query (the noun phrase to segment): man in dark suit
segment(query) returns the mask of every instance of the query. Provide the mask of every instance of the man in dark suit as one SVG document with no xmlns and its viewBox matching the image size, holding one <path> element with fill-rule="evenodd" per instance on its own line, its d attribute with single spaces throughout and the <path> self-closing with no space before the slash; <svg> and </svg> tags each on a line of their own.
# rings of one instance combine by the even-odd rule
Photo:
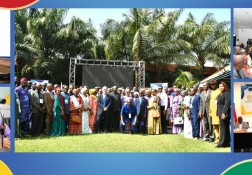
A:
<svg viewBox="0 0 252 175">
<path fill-rule="evenodd" d="M 203 85 L 203 89 L 205 89 L 201 92 L 200 99 L 200 115 L 199 113 L 200 118 L 203 118 L 204 124 L 204 132 L 205 136 L 203 140 L 207 141 L 211 141 L 211 143 L 214 139 L 213 134 L 213 130 L 211 118 L 210 119 L 209 113 L 210 103 L 211 91 L 209 87 L 209 83 L 207 82 L 206 81 Z"/>
<path fill-rule="evenodd" d="M 195 95 L 196 93 L 196 89 L 192 88 L 191 88 L 189 92 L 191 97 L 190 102 L 190 107 L 189 105 L 190 111 L 190 116 L 192 127 L 192 133 L 194 140 L 198 140 L 199 136 L 199 119 L 200 103 L 200 97 L 199 95 Z"/>
<path fill-rule="evenodd" d="M 32 111 L 31 120 L 32 122 L 31 133 L 33 136 L 42 134 L 43 128 L 43 120 L 45 109 L 43 95 L 41 91 L 42 89 L 42 85 L 40 84 L 36 84 L 36 90 L 31 92 L 31 99 Z"/>
<path fill-rule="evenodd" d="M 111 110 L 110 121 L 110 130 L 113 132 L 119 132 L 120 116 L 120 112 L 122 107 L 121 98 L 121 94 L 119 94 L 116 86 L 114 86 L 112 87 L 112 91 L 109 95 L 111 96 L 112 100 Z"/>
<path fill-rule="evenodd" d="M 139 98 L 140 108 L 137 114 L 138 118 L 137 123 L 137 127 L 138 131 L 142 133 L 146 133 L 146 129 L 147 117 L 147 107 L 148 103 L 146 99 L 145 97 L 144 99 L 145 89 L 141 88 L 139 91 Z"/>
<path fill-rule="evenodd" d="M 108 90 L 106 86 L 105 85 L 102 89 L 102 91 L 103 93 L 98 96 L 98 107 L 96 128 L 97 128 L 96 132 L 99 132 L 101 129 L 101 125 L 103 122 L 103 131 L 106 132 L 107 132 L 108 128 L 108 123 L 109 123 L 111 107 L 112 103 L 112 99 L 110 95 L 108 95 Z"/>
</svg>

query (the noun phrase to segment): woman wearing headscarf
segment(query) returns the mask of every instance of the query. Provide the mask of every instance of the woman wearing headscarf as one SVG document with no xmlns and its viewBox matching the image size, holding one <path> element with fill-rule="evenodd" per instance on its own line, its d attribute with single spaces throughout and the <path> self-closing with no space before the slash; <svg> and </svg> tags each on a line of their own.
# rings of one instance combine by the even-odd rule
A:
<svg viewBox="0 0 252 175">
<path fill-rule="evenodd" d="M 231 103 L 230 98 L 230 91 L 226 83 L 225 82 L 221 82 L 219 85 L 219 88 L 221 92 L 217 99 L 217 116 L 219 116 L 220 122 L 220 139 L 218 144 L 216 147 L 220 148 L 221 147 L 229 147 L 230 145 L 230 132 L 229 128 L 230 118 L 230 107 Z"/>
<path fill-rule="evenodd" d="M 79 135 L 77 134 L 82 134 L 82 119 L 83 103 L 82 99 L 79 94 L 79 89 L 75 89 L 73 90 L 73 94 L 74 95 L 70 96 L 70 115 L 69 126 L 68 133 L 70 134 L 74 134 Z M 80 119 L 78 120 L 74 120 L 74 118 L 76 119 Z"/>
<path fill-rule="evenodd" d="M 182 98 L 179 94 L 179 90 L 178 88 L 174 88 L 174 94 L 175 96 L 173 97 L 172 104 L 172 119 L 173 123 L 172 132 L 174 134 L 180 134 L 182 131 L 182 126 L 184 125 L 180 125 L 174 124 L 174 119 L 178 117 L 182 117 L 180 115 L 180 106 L 182 99 Z"/>
<path fill-rule="evenodd" d="M 189 111 L 190 101 L 190 96 L 188 96 L 188 92 L 189 91 L 185 90 L 181 92 L 182 97 L 181 108 L 183 110 L 184 122 L 184 137 L 187 138 L 192 138 L 192 127 L 190 119 Z"/>
<path fill-rule="evenodd" d="M 54 101 L 53 108 L 53 120 L 52 120 L 50 132 L 50 136 L 60 136 L 65 135 L 65 123 L 64 108 L 64 104 L 63 99 L 60 94 L 61 92 L 60 86 L 55 89 Z"/>
<path fill-rule="evenodd" d="M 91 107 L 89 121 L 89 126 L 92 132 L 95 132 L 96 119 L 98 107 L 98 99 L 96 95 L 97 92 L 96 89 L 91 89 L 89 90 L 90 98 L 90 109 Z"/>
<path fill-rule="evenodd" d="M 145 92 L 145 96 L 144 97 L 147 101 L 148 103 L 151 97 L 151 90 L 149 89 L 148 88 Z"/>
<path fill-rule="evenodd" d="M 160 117 L 155 117 L 153 116 L 157 114 L 155 113 L 159 113 L 160 114 L 159 97 L 157 95 L 157 91 L 158 90 L 154 89 L 152 91 L 152 96 L 149 100 L 149 105 L 147 106 L 148 112 L 148 134 L 152 134 L 155 135 L 160 134 L 162 133 L 161 122 L 161 115 L 158 116 Z"/>
<path fill-rule="evenodd" d="M 83 101 L 83 105 L 82 118 L 82 134 L 91 134 L 92 132 L 89 126 L 89 118 L 91 109 L 90 106 L 90 102 L 88 93 L 88 89 L 85 85 L 85 87 L 81 89 L 81 93 L 80 95 Z"/>
</svg>

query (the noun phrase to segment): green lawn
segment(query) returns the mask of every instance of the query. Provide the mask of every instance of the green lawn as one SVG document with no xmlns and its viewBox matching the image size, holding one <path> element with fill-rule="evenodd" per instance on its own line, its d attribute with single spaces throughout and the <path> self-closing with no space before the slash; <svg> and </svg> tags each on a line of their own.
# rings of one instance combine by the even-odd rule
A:
<svg viewBox="0 0 252 175">
<path fill-rule="evenodd" d="M 18 152 L 230 152 L 230 148 L 215 148 L 216 144 L 198 140 L 186 139 L 181 135 L 139 135 L 123 134 L 118 133 L 114 134 L 97 134 L 85 135 L 73 136 L 51 137 L 41 137 L 21 139 L 17 139 L 15 142 L 15 151 Z"/>
</svg>

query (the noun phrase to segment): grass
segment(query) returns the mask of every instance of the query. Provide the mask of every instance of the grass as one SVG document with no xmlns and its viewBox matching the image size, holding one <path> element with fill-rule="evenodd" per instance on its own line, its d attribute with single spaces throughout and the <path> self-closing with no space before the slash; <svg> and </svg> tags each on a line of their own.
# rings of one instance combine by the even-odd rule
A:
<svg viewBox="0 0 252 175">
<path fill-rule="evenodd" d="M 37 137 L 33 138 L 17 139 L 15 142 L 15 151 L 18 152 L 230 152 L 230 148 L 215 148 L 216 144 L 198 140 L 186 139 L 181 135 L 171 135 L 173 134 L 165 135 L 135 135 L 127 134 L 115 133 L 113 134 L 99 134 L 83 135 L 73 136 L 51 137 Z"/>
</svg>

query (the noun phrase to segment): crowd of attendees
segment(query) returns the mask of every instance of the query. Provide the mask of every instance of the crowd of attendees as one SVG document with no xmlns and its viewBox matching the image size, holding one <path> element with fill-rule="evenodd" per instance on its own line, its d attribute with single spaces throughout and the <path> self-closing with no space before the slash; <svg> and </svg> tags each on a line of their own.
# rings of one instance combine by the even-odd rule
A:
<svg viewBox="0 0 252 175">
<path fill-rule="evenodd" d="M 234 49 L 234 61 L 233 78 L 236 79 L 251 79 L 252 77 L 252 63 L 251 58 L 252 54 L 251 49 L 252 51 L 252 47 L 250 48 L 244 48 L 244 46 L 235 46 Z"/>
<path fill-rule="evenodd" d="M 150 134 L 154 135 L 171 133 L 176 134 L 184 134 L 185 138 L 201 139 L 218 144 L 217 147 L 230 147 L 230 133 L 229 129 L 230 119 L 230 96 L 228 86 L 223 82 L 219 83 L 213 79 L 210 83 L 206 82 L 198 87 L 192 87 L 187 90 L 183 85 L 179 90 L 176 86 L 164 89 L 161 85 L 156 89 L 148 89 L 142 88 L 138 90 L 134 87 L 133 89 L 114 86 L 110 88 L 105 86 L 101 88 L 97 87 L 89 90 L 87 86 L 77 88 L 72 85 L 68 86 L 66 85 L 50 84 L 29 83 L 26 78 L 22 78 L 19 85 L 15 88 L 17 113 L 16 114 L 18 129 L 16 136 L 26 137 L 27 133 L 33 136 L 47 135 L 52 136 L 75 135 L 97 133 L 111 133 L 113 132 Z"/>
</svg>

